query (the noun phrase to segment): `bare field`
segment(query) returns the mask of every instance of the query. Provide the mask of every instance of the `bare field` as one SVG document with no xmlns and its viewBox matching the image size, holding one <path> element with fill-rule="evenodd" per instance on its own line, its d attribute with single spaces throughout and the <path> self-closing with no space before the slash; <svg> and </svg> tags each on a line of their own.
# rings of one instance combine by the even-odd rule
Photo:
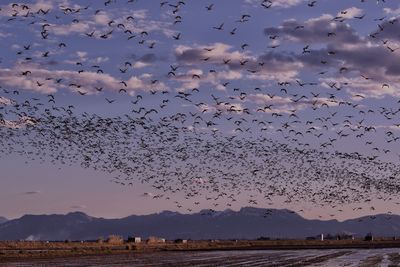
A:
<svg viewBox="0 0 400 267">
<path fill-rule="evenodd" d="M 298 266 L 326 266 L 330 267 L 341 266 L 359 266 L 363 267 L 382 266 L 399 266 L 400 262 L 399 249 L 394 249 L 350 250 L 347 249 L 343 250 L 306 250 L 262 251 L 257 250 L 247 251 L 222 251 L 160 252 L 117 254 L 105 255 L 72 257 L 48 259 L 13 260 L 6 263 L 0 263 L 0 266 L 20 267 L 31 266 L 67 266 L 71 267 L 90 266 L 182 266 L 204 266 L 202 267 L 214 266 L 274 266 L 278 267 L 289 266 L 293 267 Z"/>
<path fill-rule="evenodd" d="M 228 266 L 361 266 L 365 267 L 376 266 L 400 266 L 400 242 L 391 240 L 384 240 L 369 242 L 358 240 L 324 241 L 284 240 L 267 241 L 190 241 L 186 244 L 178 244 L 171 242 L 159 244 L 132 244 L 128 243 L 114 244 L 87 242 L 0 242 L 0 266 L 178 266 Z"/>
</svg>

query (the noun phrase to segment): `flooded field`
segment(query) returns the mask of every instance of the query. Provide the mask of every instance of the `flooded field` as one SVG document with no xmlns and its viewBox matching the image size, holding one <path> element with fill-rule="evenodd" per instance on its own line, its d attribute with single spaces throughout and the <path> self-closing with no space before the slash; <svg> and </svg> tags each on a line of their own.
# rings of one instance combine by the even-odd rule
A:
<svg viewBox="0 0 400 267">
<path fill-rule="evenodd" d="M 31 266 L 67 266 L 71 267 L 86 266 L 186 266 L 277 266 L 327 266 L 331 267 L 340 266 L 358 266 L 365 267 L 380 266 L 384 267 L 393 266 L 400 266 L 400 249 L 347 249 L 345 250 L 301 250 L 279 251 L 225 251 L 203 252 L 165 252 L 135 253 L 120 255 L 86 256 L 69 258 L 39 259 L 30 262 L 24 261 L 11 261 L 7 263 L 0 263 L 0 266 L 20 267 Z"/>
</svg>

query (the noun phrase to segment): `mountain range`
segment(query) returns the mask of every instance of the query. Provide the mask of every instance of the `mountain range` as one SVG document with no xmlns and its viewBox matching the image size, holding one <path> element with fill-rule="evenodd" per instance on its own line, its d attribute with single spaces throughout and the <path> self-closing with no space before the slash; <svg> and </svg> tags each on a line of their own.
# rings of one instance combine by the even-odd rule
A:
<svg viewBox="0 0 400 267">
<path fill-rule="evenodd" d="M 192 214 L 184 214 L 168 211 L 147 215 L 134 215 L 118 219 L 95 218 L 80 212 L 75 212 L 64 215 L 25 215 L 20 218 L 6 221 L 0 224 L 0 240 L 95 240 L 101 237 L 105 238 L 112 234 L 120 235 L 126 238 L 130 236 L 138 236 L 145 238 L 152 236 L 157 236 L 172 240 L 177 238 L 199 240 L 204 239 L 255 239 L 262 236 L 273 238 L 303 238 L 323 233 L 328 234 L 346 233 L 361 237 L 370 232 L 377 236 L 400 236 L 400 216 L 384 214 L 363 217 L 340 222 L 336 220 L 307 220 L 291 210 L 265 209 L 245 207 L 237 211 L 230 210 L 220 211 L 205 210 Z"/>
<path fill-rule="evenodd" d="M 8 219 L 4 217 L 1 217 L 0 215 L 0 224 L 5 222 L 9 220 Z"/>
</svg>

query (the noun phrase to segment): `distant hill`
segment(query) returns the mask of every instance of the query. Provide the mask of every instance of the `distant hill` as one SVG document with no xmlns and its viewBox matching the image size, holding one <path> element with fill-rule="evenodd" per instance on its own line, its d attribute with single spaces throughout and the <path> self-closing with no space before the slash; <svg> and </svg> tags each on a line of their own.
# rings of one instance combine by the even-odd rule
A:
<svg viewBox="0 0 400 267">
<path fill-rule="evenodd" d="M 121 235 L 125 237 L 132 236 L 140 236 L 144 238 L 151 236 L 157 236 L 169 239 L 183 238 L 188 239 L 254 239 L 262 236 L 274 238 L 302 238 L 323 233 L 352 233 L 361 237 L 370 232 L 378 236 L 400 236 L 400 215 L 380 215 L 370 216 L 339 222 L 335 220 L 324 221 L 316 220 L 308 220 L 293 212 L 288 210 L 263 209 L 247 207 L 237 211 L 228 210 L 217 212 L 203 211 L 193 214 L 183 214 L 167 211 L 155 214 L 139 216 L 135 215 L 119 219 L 108 219 L 91 217 L 81 212 L 76 212 L 63 215 L 26 215 L 18 219 L 8 221 L 0 225 L 0 240 L 92 240 L 112 234 Z"/>
<path fill-rule="evenodd" d="M 0 224 L 5 222 L 9 220 L 8 219 L 4 217 L 1 217 L 0 215 Z"/>
</svg>

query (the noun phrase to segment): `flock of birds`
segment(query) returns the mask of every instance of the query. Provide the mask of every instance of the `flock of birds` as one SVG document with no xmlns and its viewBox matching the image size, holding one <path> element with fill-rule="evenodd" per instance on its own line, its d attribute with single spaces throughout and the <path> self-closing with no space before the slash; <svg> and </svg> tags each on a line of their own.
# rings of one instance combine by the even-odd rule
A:
<svg viewBox="0 0 400 267">
<path fill-rule="evenodd" d="M 0 10 L 7 27 L 28 26 L 39 30 L 38 41 L 50 48 L 43 52 L 32 43 L 23 43 L 15 55 L 22 69 L 15 77 L 28 80 L 39 89 L 48 83 L 69 89 L 78 103 L 95 96 L 101 99 L 99 105 L 108 110 L 116 109 L 122 101 L 128 108 L 113 117 L 85 111 L 76 103 L 66 103 L 60 93 L 35 94 L 31 91 L 0 85 L 0 156 L 17 154 L 29 161 L 80 166 L 111 174 L 113 182 L 127 187 L 142 183 L 150 185 L 154 191 L 143 195 L 175 201 L 176 207 L 190 211 L 203 201 L 213 205 L 213 209 L 222 205 L 232 206 L 240 195 L 245 195 L 249 205 L 273 205 L 276 200 L 286 203 L 306 202 L 330 207 L 357 203 L 359 209 L 376 199 L 393 201 L 400 190 L 400 166 L 396 162 L 400 156 L 396 147 L 400 138 L 398 133 L 400 105 L 395 98 L 386 106 L 377 107 L 360 103 L 367 97 L 359 94 L 346 99 L 338 96 L 349 86 L 335 81 L 329 84 L 330 89 L 322 89 L 318 82 L 304 82 L 300 79 L 278 81 L 270 88 L 261 86 L 253 88 L 238 87 L 228 80 L 218 85 L 224 90 L 212 90 L 198 87 L 187 90 L 166 89 L 161 86 L 189 75 L 184 73 L 185 65 L 174 61 L 162 75 L 149 79 L 145 90 L 132 93 L 127 82 L 135 62 L 125 58 L 117 68 L 120 76 L 119 89 L 113 92 L 101 86 L 89 88 L 67 77 L 50 76 L 43 80 L 35 80 L 35 62 L 51 61 L 53 51 L 68 49 L 71 44 L 58 38 L 52 31 L 60 17 L 78 23 L 82 16 L 97 15 L 124 1 L 109 0 L 97 3 L 98 9 L 91 6 L 59 6 L 57 10 L 32 9 L 29 4 L 11 3 Z M 135 49 L 147 52 L 159 46 L 151 31 L 135 32 L 131 29 L 138 19 L 129 15 L 123 21 L 109 20 L 103 33 L 95 30 L 78 35 L 82 42 L 88 39 L 103 42 L 122 36 L 129 42 L 135 42 Z M 268 69 L 268 63 L 226 58 L 217 64 L 211 55 L 215 47 L 204 45 L 196 64 L 208 69 L 210 75 L 217 74 L 231 67 L 243 73 L 255 75 Z M 170 16 L 172 28 L 185 22 L 184 11 L 191 1 L 162 1 L 159 8 Z M 238 35 L 242 24 L 251 22 L 252 14 L 243 14 L 235 21 L 236 27 L 227 29 L 227 22 L 213 26 L 209 31 L 225 31 L 230 35 Z M 78 60 L 75 64 L 77 74 L 90 72 L 101 75 L 107 72 L 100 64 L 90 66 Z M 398 24 L 397 19 L 382 18 L 379 22 L 379 30 L 368 38 L 379 38 L 380 32 L 384 32 L 383 23 Z M 204 16 L 218 9 L 218 2 L 204 5 Z M 176 31 L 170 37 L 175 44 L 185 39 L 185 33 Z M 258 1 L 264 10 L 274 10 L 274 0 Z M 189 79 L 200 82 L 206 74 L 190 73 Z M 250 99 L 262 95 L 267 99 L 262 105 L 253 103 Z M 386 40 L 382 40 L 389 53 L 396 53 L 397 48 L 390 46 Z M 314 52 L 306 43 L 301 52 L 306 56 Z M 127 8 L 135 9 L 136 0 L 127 0 Z M 320 1 L 310 1 L 304 4 L 313 9 Z M 253 44 L 244 43 L 237 49 L 244 51 Z M 332 23 L 346 23 L 346 19 L 339 16 Z M 178 195 L 193 203 L 185 207 Z M 375 121 L 384 122 L 388 127 L 376 127 Z M 271 35 L 266 38 L 272 42 L 281 36 Z M 321 73 L 325 72 L 324 58 L 321 58 Z M 383 83 L 381 88 L 389 88 L 391 84 Z M 368 14 L 356 18 L 368 20 Z M 342 73 L 347 70 L 343 67 L 335 71 Z M 283 100 L 285 110 L 278 107 Z M 331 51 L 329 57 L 335 57 L 335 51 Z M 333 39 L 335 32 L 327 32 Z M 266 49 L 278 48 L 272 45 Z"/>
</svg>

